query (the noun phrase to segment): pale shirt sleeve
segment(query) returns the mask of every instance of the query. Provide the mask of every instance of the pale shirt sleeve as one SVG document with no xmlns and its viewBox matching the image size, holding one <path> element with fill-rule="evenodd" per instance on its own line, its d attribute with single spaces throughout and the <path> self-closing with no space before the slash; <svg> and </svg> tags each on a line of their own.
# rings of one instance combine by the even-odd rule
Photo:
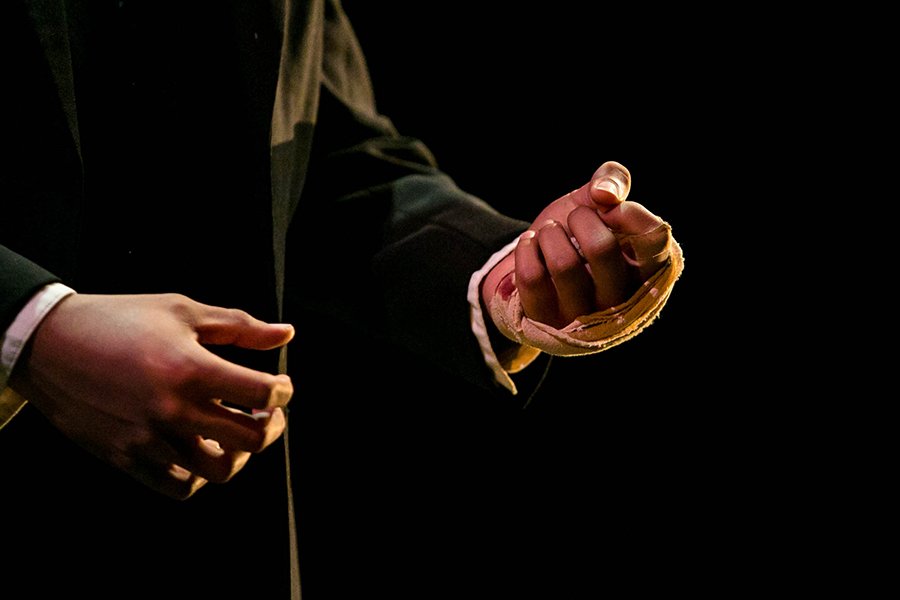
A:
<svg viewBox="0 0 900 600">
<path fill-rule="evenodd" d="M 13 369 L 23 349 L 41 321 L 60 300 L 76 292 L 62 283 L 53 283 L 47 285 L 34 295 L 18 314 L 8 329 L 0 334 L 0 427 L 6 424 L 24 405 L 25 401 L 8 387 L 8 382 Z"/>
<path fill-rule="evenodd" d="M 474 273 L 470 280 L 467 297 L 470 309 L 471 328 L 478 341 L 485 362 L 494 375 L 495 380 L 513 394 L 517 394 L 517 390 L 508 370 L 503 367 L 491 344 L 481 303 L 480 292 L 481 283 L 491 269 L 516 248 L 519 239 L 518 237 L 491 256 L 482 268 Z"/>
</svg>

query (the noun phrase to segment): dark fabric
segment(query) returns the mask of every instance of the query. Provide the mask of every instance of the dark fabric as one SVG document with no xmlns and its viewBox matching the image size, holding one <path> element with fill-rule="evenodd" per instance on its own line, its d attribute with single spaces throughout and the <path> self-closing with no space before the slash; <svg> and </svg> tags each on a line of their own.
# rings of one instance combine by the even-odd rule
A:
<svg viewBox="0 0 900 600">
<path fill-rule="evenodd" d="M 473 536 L 521 491 L 492 484 L 482 457 L 498 444 L 489 428 L 519 402 L 494 385 L 469 331 L 466 289 L 471 271 L 524 227 L 461 191 L 436 166 L 423 142 L 402 136 L 375 111 L 357 47 L 338 3 L 331 1 L 324 33 L 331 58 L 322 68 L 323 84 L 306 189 L 298 202 L 287 240 L 285 315 L 298 325 L 288 364 L 297 391 L 291 409 L 294 491 L 297 501 L 305 598 L 346 598 L 352 590 L 390 591 L 398 585 L 416 598 L 419 581 L 430 596 L 454 571 L 452 558 L 460 540 Z M 9 69 L 12 108 L 1 113 L 13 134 L 0 141 L 14 158 L 1 168 L 0 218 L 2 318 L 10 318 L 37 285 L 58 277 L 82 292 L 182 292 L 204 302 L 243 308 L 265 320 L 278 316 L 267 156 L 268 112 L 272 102 L 279 39 L 266 4 L 226 3 L 73 2 L 65 22 L 72 40 L 72 70 L 50 68 L 20 2 L 3 3 L 4 59 L 16 57 Z M 284 468 L 281 441 L 257 457 L 227 486 L 209 486 L 185 504 L 158 497 L 62 438 L 30 405 L 0 434 L 0 514 L 17 516 L 4 535 L 4 589 L 27 590 L 27 597 L 122 598 L 138 593 L 167 598 L 287 598 L 289 582 Z M 274 371 L 277 353 L 226 352 L 242 363 Z M 60 101 L 68 76 L 77 95 L 77 137 L 67 116 L 74 106 Z M 488 508 L 470 496 L 471 475 L 483 475 Z M 56 16 L 61 2 L 26 3 L 30 10 L 53 5 Z M 103 13 L 77 12 L 79 4 Z M 470 572 L 460 583 L 475 584 Z"/>
<path fill-rule="evenodd" d="M 20 125 L 11 141 L 19 143 L 15 168 L 4 169 L 2 242 L 12 250 L 51 271 L 81 292 L 182 292 L 202 302 L 243 308 L 264 319 L 277 319 L 269 181 L 267 112 L 274 96 L 278 36 L 264 2 L 255 13 L 239 2 L 180 9 L 177 28 L 166 20 L 167 4 L 71 2 L 67 24 L 72 40 L 84 175 L 36 37 L 23 23 L 24 13 L 9 22 L 26 51 L 11 79 L 19 104 L 5 117 Z M 289 234 L 291 314 L 319 307 L 381 338 L 427 354 L 434 363 L 489 390 L 495 387 L 468 329 L 468 309 L 464 301 L 468 277 L 493 252 L 525 227 L 460 191 L 438 171 L 422 142 L 398 135 L 388 121 L 375 113 L 362 61 L 347 58 L 360 52 L 337 5 L 330 8 L 327 46 L 335 57 L 324 66 L 325 84 L 312 153 L 310 181 Z M 351 272 L 369 293 L 360 295 L 353 286 L 334 287 L 330 270 Z M 324 256 L 319 250 L 334 246 L 333 227 L 345 230 L 341 248 Z M 340 300 L 322 303 L 316 298 L 318 291 Z M 313 271 L 324 279 L 310 287 Z M 58 171 L 71 177 L 46 177 Z M 453 248 L 453 261 L 442 252 Z M 310 266 L 309 251 L 319 258 Z"/>
<path fill-rule="evenodd" d="M 22 3 L 13 2 L 0 5 L 0 58 L 4 83 L 0 101 L 0 128 L 4 150 L 0 168 L 0 243 L 6 248 L 0 249 L 0 326 L 5 329 L 25 302 L 41 285 L 57 278 L 68 278 L 73 274 L 78 243 L 77 225 L 80 210 L 81 170 L 77 152 L 56 92 L 56 85 L 36 34 Z"/>
<path fill-rule="evenodd" d="M 359 342 L 392 344 L 425 357 L 442 369 L 462 376 L 475 385 L 494 387 L 485 377 L 484 360 L 471 332 L 466 292 L 470 277 L 496 251 L 525 229 L 528 224 L 503 216 L 458 188 L 451 179 L 438 170 L 426 147 L 417 140 L 401 137 L 386 122 L 361 123 L 328 87 L 322 93 L 317 131 L 320 141 L 310 163 L 310 176 L 306 190 L 307 201 L 300 207 L 289 235 L 286 286 L 286 315 L 289 321 L 303 323 L 313 314 L 324 314 L 350 331 L 347 348 L 359 347 L 360 357 L 351 349 L 347 367 L 368 359 L 368 350 Z"/>
<path fill-rule="evenodd" d="M 82 151 L 85 167 L 85 211 L 79 273 L 73 284 L 81 292 L 121 293 L 178 291 L 202 302 L 242 308 L 263 319 L 275 320 L 268 172 L 268 129 L 254 113 L 252 101 L 258 89 L 251 89 L 239 56 L 245 41 L 228 4 L 214 11 L 207 2 L 181 5 L 174 20 L 170 3 L 94 3 L 71 0 L 72 13 L 82 16 L 74 30 L 80 32 L 75 74 Z M 274 87 L 273 53 L 260 63 L 270 74 L 259 90 L 269 91 Z M 274 25 L 270 22 L 263 39 L 274 45 Z"/>
<path fill-rule="evenodd" d="M 0 331 L 8 328 L 14 317 L 22 308 L 30 297 L 34 295 L 40 288 L 47 284 L 59 280 L 54 275 L 50 273 L 4 247 L 0 245 L 0 288 L 7 290 L 0 298 Z"/>
</svg>

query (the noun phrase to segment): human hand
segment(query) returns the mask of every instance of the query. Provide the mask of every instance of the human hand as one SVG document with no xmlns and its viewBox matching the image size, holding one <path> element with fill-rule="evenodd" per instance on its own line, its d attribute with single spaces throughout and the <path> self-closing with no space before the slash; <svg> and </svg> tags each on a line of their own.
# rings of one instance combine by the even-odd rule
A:
<svg viewBox="0 0 900 600">
<path fill-rule="evenodd" d="M 289 342 L 295 332 L 290 325 L 264 323 L 242 311 L 204 305 L 178 294 L 117 296 L 76 294 L 63 299 L 44 319 L 31 338 L 29 351 L 14 371 L 11 387 L 41 411 L 61 432 L 85 448 L 160 493 L 180 500 L 191 496 L 209 481 L 226 482 L 245 466 L 252 453 L 262 451 L 279 437 L 285 426 L 284 408 L 294 391 L 289 376 L 264 373 L 231 363 L 209 351 L 203 344 L 226 345 L 262 350 L 279 347 Z"/>
<path fill-rule="evenodd" d="M 665 263 L 668 257 L 668 231 L 661 228 L 663 221 L 640 204 L 626 200 L 631 184 L 630 172 L 617 162 L 605 162 L 594 174 L 590 182 L 549 204 L 520 238 L 516 250 L 495 266 L 482 282 L 481 297 L 486 307 L 495 293 L 507 298 L 517 288 L 525 314 L 531 319 L 555 327 L 563 327 L 578 317 L 615 306 L 626 300 Z"/>
</svg>

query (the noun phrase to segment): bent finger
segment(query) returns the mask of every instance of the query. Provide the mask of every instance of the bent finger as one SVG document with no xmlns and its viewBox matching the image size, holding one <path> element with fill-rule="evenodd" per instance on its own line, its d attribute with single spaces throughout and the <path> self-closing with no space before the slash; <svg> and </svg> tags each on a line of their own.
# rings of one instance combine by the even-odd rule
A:
<svg viewBox="0 0 900 600">
<path fill-rule="evenodd" d="M 595 210 L 580 206 L 570 214 L 568 222 L 569 227 L 580 248 L 582 254 L 590 266 L 593 283 L 594 298 L 598 311 L 614 306 L 626 300 L 630 295 L 635 287 L 629 266 L 622 254 L 616 237 L 605 224 Z"/>
<path fill-rule="evenodd" d="M 662 219 L 637 202 L 627 201 L 606 212 L 601 212 L 600 216 L 607 226 L 618 234 L 629 235 L 640 235 L 653 229 L 663 222 Z"/>
<path fill-rule="evenodd" d="M 206 439 L 215 439 L 225 450 L 255 453 L 261 451 L 275 441 L 283 431 L 285 426 L 284 412 L 279 408 L 257 412 L 252 414 L 224 405 L 217 399 L 204 402 L 195 402 L 191 410 L 168 424 L 169 431 L 180 439 L 192 439 L 198 435 Z"/>
<path fill-rule="evenodd" d="M 542 228 L 538 233 L 537 238 L 544 261 L 554 286 L 560 323 L 568 324 L 579 316 L 590 314 L 594 309 L 594 287 L 587 269 L 578 251 L 573 244 L 567 232 L 561 224 L 554 222 Z"/>
<path fill-rule="evenodd" d="M 616 234 L 625 257 L 635 267 L 639 270 L 641 277 L 645 280 L 659 269 L 667 260 L 669 256 L 670 229 L 664 221 L 636 202 L 626 202 L 614 209 L 600 215 L 601 218 Z"/>
<path fill-rule="evenodd" d="M 538 322 L 549 322 L 557 320 L 558 310 L 556 291 L 549 273 L 544 263 L 537 240 L 535 231 L 529 230 L 521 236 L 515 250 L 515 282 L 518 289 L 523 310 L 528 317 Z"/>
<path fill-rule="evenodd" d="M 110 464 L 157 493 L 176 499 L 187 499 L 208 482 L 205 479 L 178 465 L 185 462 L 184 455 L 171 441 L 170 436 L 160 430 L 99 412 L 92 421 L 94 438 L 76 430 L 68 432 L 74 440 L 94 455 Z M 97 433 L 102 439 L 96 439 Z"/>
<path fill-rule="evenodd" d="M 228 481 L 244 467 L 251 456 L 250 452 L 244 451 L 226 450 L 218 441 L 196 435 L 184 445 L 184 468 L 198 476 L 215 483 L 223 483 Z"/>
<path fill-rule="evenodd" d="M 174 499 L 183 500 L 192 496 L 209 481 L 174 462 L 159 461 L 145 457 L 129 458 L 127 468 L 122 468 L 130 476 L 152 490 Z"/>
<path fill-rule="evenodd" d="M 293 394 L 293 387 L 290 377 L 284 374 L 276 375 L 255 370 L 231 362 L 204 349 L 203 355 L 198 359 L 198 363 L 189 386 L 190 393 L 200 398 L 219 398 L 227 403 L 250 409 L 267 409 L 286 406 Z"/>
<path fill-rule="evenodd" d="M 224 345 L 233 345 L 243 348 L 265 350 L 279 347 L 289 342 L 294 337 L 294 329 L 292 325 L 279 323 L 273 324 L 258 319 L 242 310 L 200 304 L 197 314 L 189 322 L 198 335 L 198 341 L 203 344 Z"/>
</svg>

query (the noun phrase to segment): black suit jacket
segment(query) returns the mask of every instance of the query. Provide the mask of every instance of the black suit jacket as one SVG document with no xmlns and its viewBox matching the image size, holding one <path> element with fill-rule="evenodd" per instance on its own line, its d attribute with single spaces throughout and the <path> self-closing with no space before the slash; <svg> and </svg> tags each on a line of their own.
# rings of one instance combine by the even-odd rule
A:
<svg viewBox="0 0 900 600">
<path fill-rule="evenodd" d="M 6 328 L 26 301 L 47 282 L 64 281 L 82 292 L 182 292 L 207 303 L 244 308 L 262 319 L 290 321 L 299 329 L 287 365 L 298 387 L 291 415 L 302 563 L 310 598 L 331 598 L 374 577 L 411 584 L 410 575 L 391 571 L 406 562 L 412 571 L 436 568 L 423 547 L 453 549 L 440 540 L 463 524 L 467 502 L 454 487 L 495 439 L 484 430 L 471 428 L 474 407 L 485 391 L 507 397 L 493 384 L 470 329 L 466 290 L 470 274 L 527 225 L 506 217 L 454 186 L 420 141 L 402 136 L 376 109 L 362 53 L 338 1 L 216 3 L 219 25 L 230 23 L 235 46 L 229 111 L 210 107 L 210 115 L 239 115 L 238 123 L 212 122 L 173 144 L 168 166 L 180 169 L 191 156 L 213 156 L 227 163 L 198 160 L 197 173 L 214 181 L 186 181 L 187 193 L 167 200 L 149 179 L 124 196 L 114 212 L 97 210 L 92 191 L 91 136 L 79 107 L 76 77 L 84 26 L 62 0 L 4 3 L 2 56 L 10 58 L 3 113 L 6 153 L 0 189 L 0 328 Z M 0 433 L 0 519 L 10 515 L 30 526 L 4 536 L 4 548 L 16 549 L 4 567 L 4 585 L 16 590 L 16 578 L 36 595 L 78 591 L 96 598 L 128 596 L 137 587 L 171 597 L 285 597 L 288 581 L 284 466 L 280 443 L 253 460 L 232 483 L 209 487 L 185 504 L 158 497 L 82 452 L 47 426 L 39 414 L 27 409 Z M 233 359 L 261 368 L 277 369 L 277 354 L 234 352 Z M 174 110 L 166 118 L 147 116 L 153 126 L 181 132 L 169 119 L 201 120 Z M 217 98 L 211 95 L 188 102 L 201 117 Z M 441 587 L 443 568 L 422 577 Z M 203 216 L 214 221 L 213 233 L 204 228 Z M 235 152 L 212 152 L 222 144 Z M 179 570 L 180 584 L 168 581 Z"/>
<path fill-rule="evenodd" d="M 218 171 L 197 169 L 197 178 L 215 173 L 227 183 L 212 189 L 228 192 L 230 169 L 270 171 L 269 199 L 237 186 L 230 196 L 206 200 L 208 212 L 173 216 L 159 194 L 143 212 L 126 212 L 132 220 L 106 221 L 129 231 L 127 238 L 146 237 L 151 226 L 153 242 L 137 249 L 106 246 L 108 253 L 131 251 L 132 258 L 108 263 L 119 272 L 96 272 L 77 249 L 106 242 L 83 239 L 93 217 L 84 190 L 92 172 L 82 162 L 82 142 L 73 72 L 72 29 L 79 26 L 76 18 L 66 18 L 63 1 L 24 2 L 32 31 L 18 31 L 23 17 L 7 19 L 9 53 L 27 60 L 13 61 L 8 100 L 14 104 L 5 113 L 10 157 L 2 174 L 0 237 L 0 328 L 8 325 L 20 307 L 41 285 L 58 278 L 82 291 L 185 291 L 210 302 L 251 309 L 262 318 L 290 318 L 295 310 L 322 310 L 361 333 L 369 333 L 425 355 L 429 360 L 482 385 L 492 385 L 467 327 L 468 314 L 464 296 L 470 274 L 526 225 L 503 216 L 455 187 L 438 169 L 421 141 L 399 136 L 389 121 L 377 113 L 364 59 L 338 2 L 288 2 L 270 12 L 267 7 L 250 10 L 242 2 L 220 7 L 232 19 L 239 56 L 234 62 L 240 80 L 231 91 L 246 94 L 242 123 L 217 123 L 207 131 L 234 129 L 248 139 L 241 145 L 256 152 L 254 162 L 221 165 Z M 173 244 L 173 237 L 200 230 L 209 213 L 233 213 L 237 216 L 213 218 L 220 231 Z M 232 133 L 217 138 L 173 140 L 201 156 Z M 39 47 L 44 60 L 27 59 Z M 252 286 L 254 299 L 240 290 Z M 195 103 L 216 102 L 212 95 Z M 122 278 L 125 270 L 141 275 Z"/>
</svg>

